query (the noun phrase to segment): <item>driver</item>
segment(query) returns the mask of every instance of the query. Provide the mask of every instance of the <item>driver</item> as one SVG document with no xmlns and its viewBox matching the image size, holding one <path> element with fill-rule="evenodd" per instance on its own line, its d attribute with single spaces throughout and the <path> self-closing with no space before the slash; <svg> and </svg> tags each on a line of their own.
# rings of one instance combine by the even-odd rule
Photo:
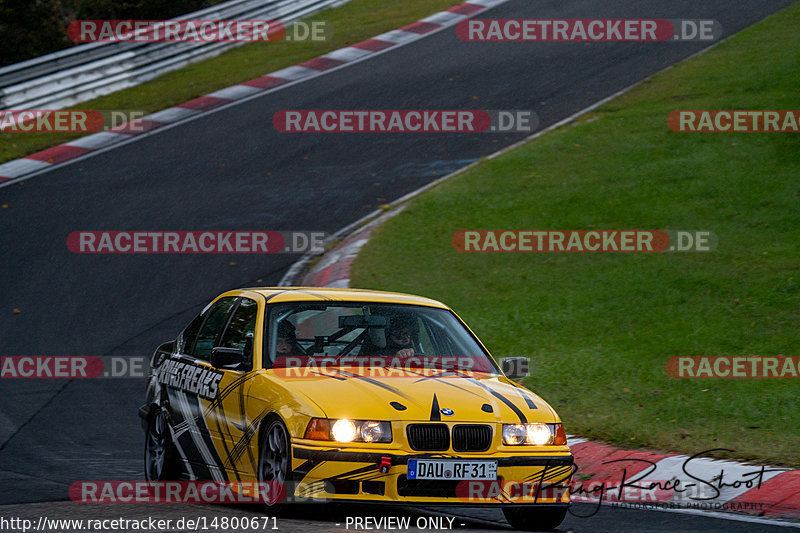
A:
<svg viewBox="0 0 800 533">
<path fill-rule="evenodd" d="M 283 356 L 290 355 L 294 352 L 297 352 L 296 335 L 295 326 L 287 320 L 278 323 L 278 327 L 276 347 L 276 352 L 277 356 Z"/>
<path fill-rule="evenodd" d="M 415 355 L 415 350 L 413 346 L 413 319 L 408 317 L 399 316 L 395 316 L 391 318 L 389 327 L 386 332 L 386 347 L 380 351 L 379 355 L 384 356 L 392 356 L 409 357 Z"/>
</svg>

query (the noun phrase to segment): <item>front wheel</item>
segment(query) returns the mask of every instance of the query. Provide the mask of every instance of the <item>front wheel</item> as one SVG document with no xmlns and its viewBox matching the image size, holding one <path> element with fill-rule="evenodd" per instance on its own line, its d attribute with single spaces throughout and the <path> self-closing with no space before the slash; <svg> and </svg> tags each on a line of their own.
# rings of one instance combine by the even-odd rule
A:
<svg viewBox="0 0 800 533">
<path fill-rule="evenodd" d="M 261 439 L 259 452 L 258 469 L 258 481 L 267 483 L 270 491 L 265 495 L 264 502 L 271 510 L 274 515 L 282 508 L 281 503 L 289 492 L 287 482 L 291 458 L 291 447 L 289 434 L 281 419 L 274 418 L 268 422 Z"/>
<path fill-rule="evenodd" d="M 175 457 L 175 450 L 171 440 L 167 419 L 162 409 L 156 407 L 148 420 L 145 441 L 144 463 L 145 479 L 149 481 L 162 481 L 174 479 L 177 472 Z"/>
<path fill-rule="evenodd" d="M 521 507 L 517 508 L 504 508 L 503 512 L 507 520 L 515 530 L 528 531 L 551 531 L 557 527 L 564 519 L 567 513 L 568 509 L 541 509 Z"/>
</svg>

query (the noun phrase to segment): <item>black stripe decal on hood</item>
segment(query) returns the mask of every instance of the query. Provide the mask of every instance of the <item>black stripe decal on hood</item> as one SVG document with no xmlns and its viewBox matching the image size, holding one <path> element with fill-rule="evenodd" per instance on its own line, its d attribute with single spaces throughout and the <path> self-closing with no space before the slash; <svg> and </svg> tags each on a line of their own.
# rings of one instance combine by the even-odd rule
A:
<svg viewBox="0 0 800 533">
<path fill-rule="evenodd" d="M 364 376 L 353 374 L 352 377 L 379 387 L 389 391 L 399 396 L 408 400 L 412 399 L 400 390 L 394 387 L 387 384 L 371 378 Z"/>
<path fill-rule="evenodd" d="M 526 403 L 528 408 L 531 409 L 537 409 L 537 407 L 531 398 L 522 390 L 518 388 L 517 387 L 517 392 L 522 396 Z"/>
<path fill-rule="evenodd" d="M 493 395 L 499 399 L 509 407 L 520 419 L 521 423 L 527 423 L 527 419 L 522 411 L 512 402 L 507 398 L 501 394 L 491 389 L 489 389 L 492 395 Z"/>
<path fill-rule="evenodd" d="M 439 410 L 440 409 L 437 397 L 434 393 L 431 410 L 430 421 L 441 421 L 441 414 Z"/>
<path fill-rule="evenodd" d="M 511 409 L 519 418 L 522 423 L 528 423 L 527 419 L 523 412 L 510 400 L 504 396 L 500 393 L 490 388 L 479 381 L 473 378 L 470 379 L 483 388 L 488 392 L 494 396 L 499 399 Z"/>
</svg>

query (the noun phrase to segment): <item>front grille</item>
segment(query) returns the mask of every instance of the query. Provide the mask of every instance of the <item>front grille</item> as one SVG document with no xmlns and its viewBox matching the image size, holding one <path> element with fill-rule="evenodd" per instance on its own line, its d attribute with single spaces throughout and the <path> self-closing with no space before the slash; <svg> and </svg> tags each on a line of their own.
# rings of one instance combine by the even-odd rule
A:
<svg viewBox="0 0 800 533">
<path fill-rule="evenodd" d="M 458 489 L 459 485 L 465 481 L 453 480 L 410 480 L 404 475 L 399 475 L 397 481 L 397 491 L 399 496 L 408 497 L 432 497 L 449 498 L 464 497 L 464 493 Z M 498 486 L 503 486 L 503 478 L 498 476 Z"/>
<path fill-rule="evenodd" d="M 362 492 L 372 494 L 381 495 L 381 496 L 385 494 L 385 482 L 381 481 L 361 481 Z"/>
<path fill-rule="evenodd" d="M 445 451 L 449 449 L 450 443 L 448 426 L 444 424 L 412 424 L 407 427 L 407 435 L 411 449 L 419 451 Z"/>
<path fill-rule="evenodd" d="M 456 492 L 458 484 L 463 482 L 455 480 L 410 480 L 404 475 L 400 475 L 397 480 L 397 487 L 398 495 L 406 497 L 412 496 L 427 497 L 440 497 L 449 498 L 456 497 Z"/>
<path fill-rule="evenodd" d="M 453 429 L 453 447 L 454 451 L 463 452 L 476 452 L 485 451 L 489 449 L 491 443 L 492 435 L 491 427 L 487 425 L 456 425 Z"/>
</svg>

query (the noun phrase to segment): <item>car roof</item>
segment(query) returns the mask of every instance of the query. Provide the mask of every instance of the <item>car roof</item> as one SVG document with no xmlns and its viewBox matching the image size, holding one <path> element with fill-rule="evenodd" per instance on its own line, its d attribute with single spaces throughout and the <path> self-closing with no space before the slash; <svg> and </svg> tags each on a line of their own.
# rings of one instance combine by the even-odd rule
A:
<svg viewBox="0 0 800 533">
<path fill-rule="evenodd" d="M 450 309 L 444 303 L 428 298 L 402 293 L 360 289 L 321 287 L 250 287 L 239 290 L 256 292 L 264 296 L 268 303 L 297 302 L 327 302 L 331 301 L 352 302 L 363 302 L 396 304 L 419 305 L 446 309 Z"/>
</svg>

